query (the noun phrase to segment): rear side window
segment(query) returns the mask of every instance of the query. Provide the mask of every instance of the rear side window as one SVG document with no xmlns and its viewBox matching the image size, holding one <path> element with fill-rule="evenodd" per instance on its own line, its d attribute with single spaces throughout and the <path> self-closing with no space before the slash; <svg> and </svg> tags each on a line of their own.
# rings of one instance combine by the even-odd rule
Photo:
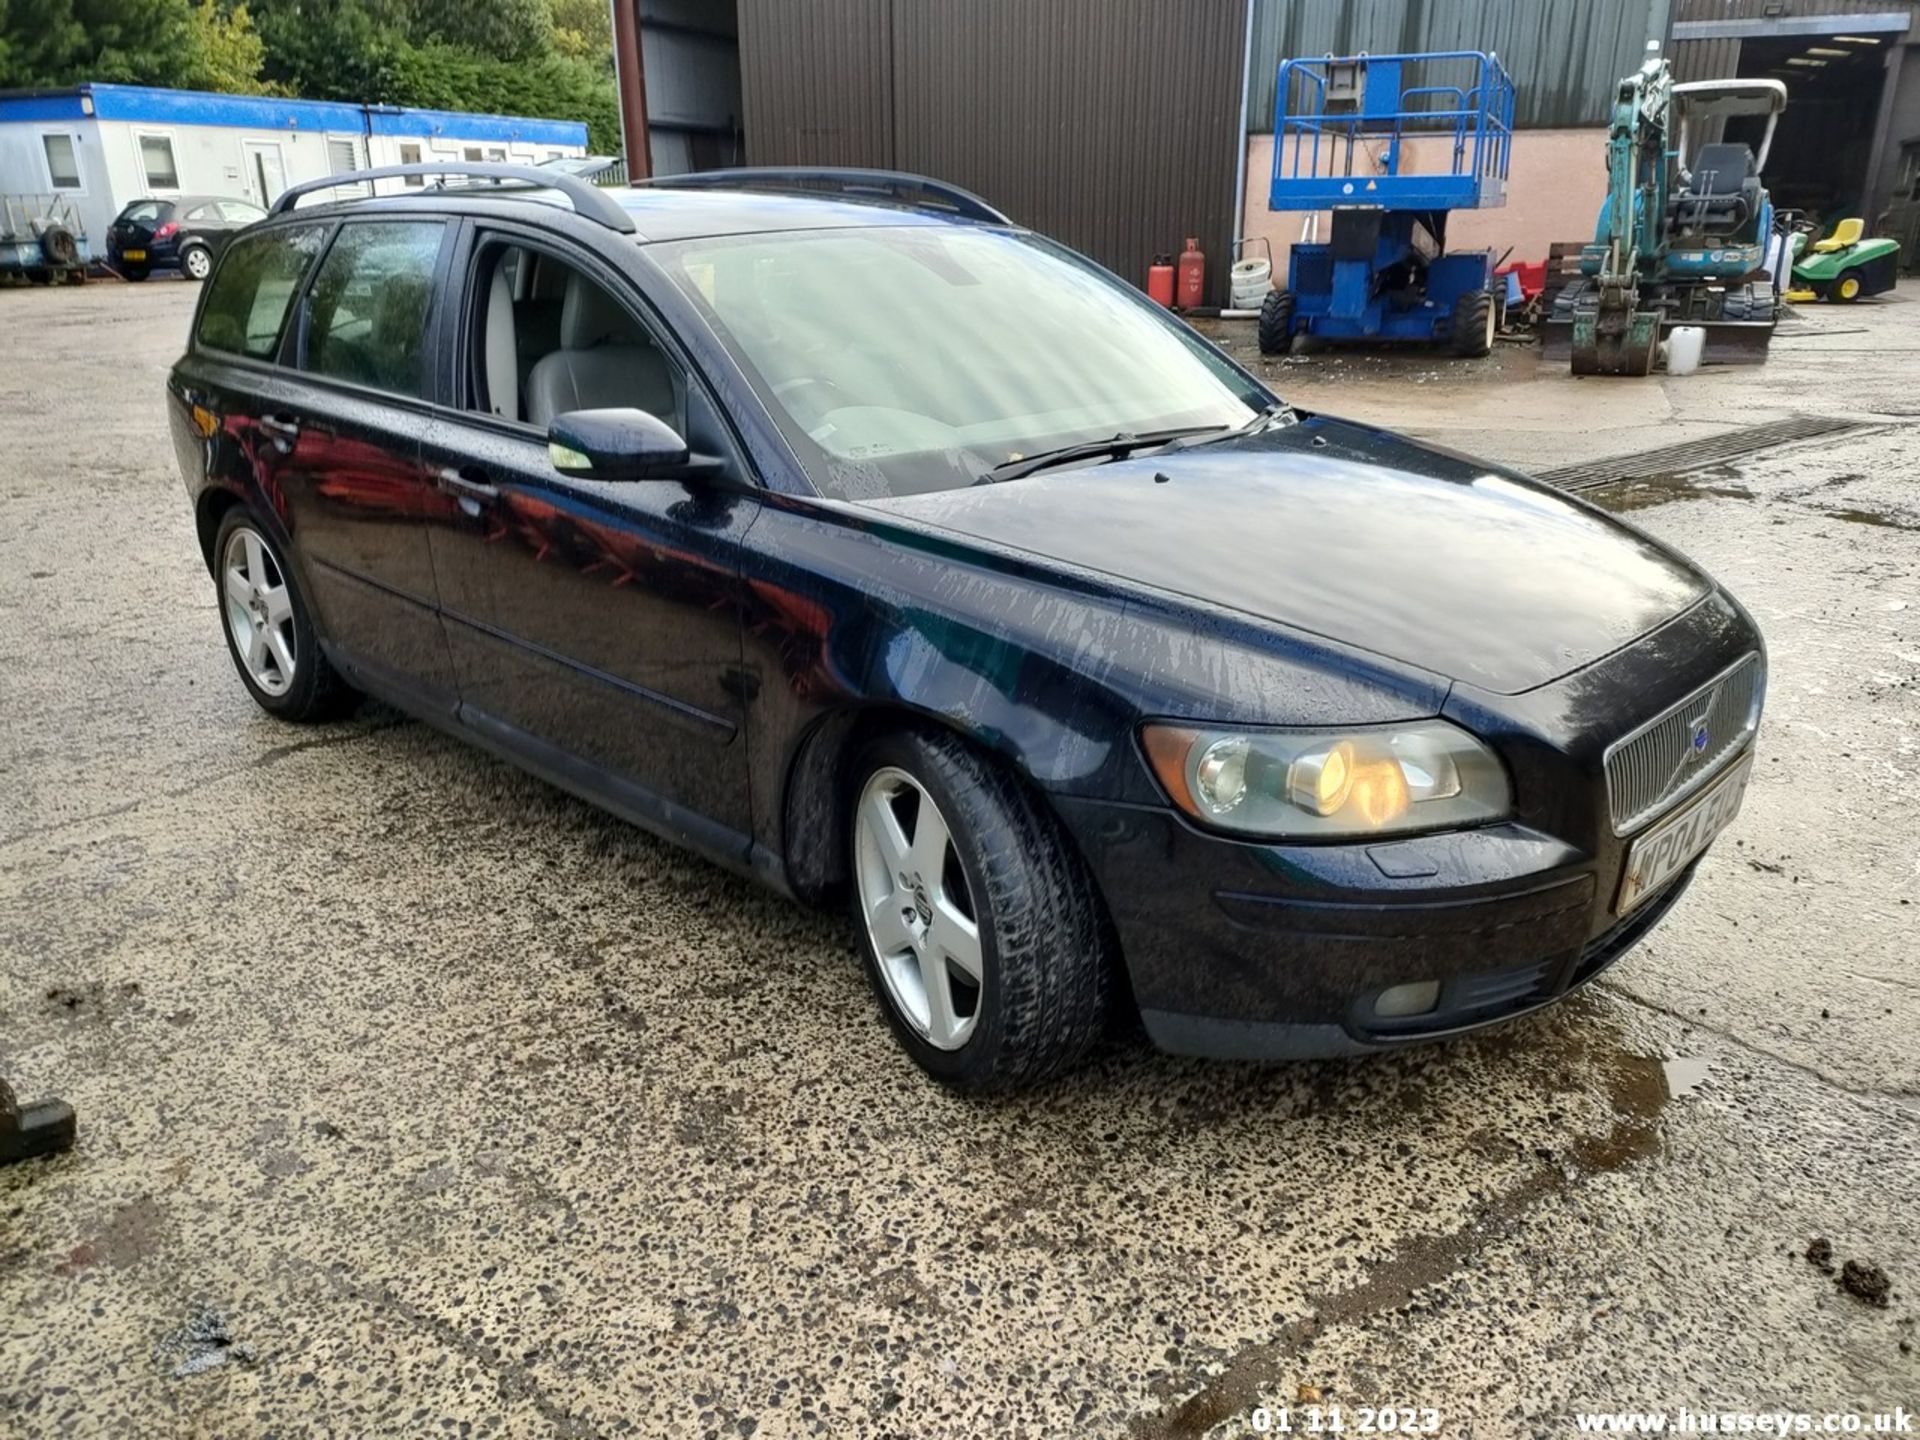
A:
<svg viewBox="0 0 1920 1440">
<path fill-rule="evenodd" d="M 322 247 L 326 228 L 317 225 L 287 228 L 236 240 L 228 249 L 205 298 L 195 340 L 203 347 L 263 359 L 272 358 L 290 305 L 306 273 Z"/>
<path fill-rule="evenodd" d="M 308 297 L 302 369 L 409 397 L 423 394 L 426 323 L 432 297 L 432 284 L 444 228 L 438 221 L 347 223 L 327 254 Z"/>
</svg>

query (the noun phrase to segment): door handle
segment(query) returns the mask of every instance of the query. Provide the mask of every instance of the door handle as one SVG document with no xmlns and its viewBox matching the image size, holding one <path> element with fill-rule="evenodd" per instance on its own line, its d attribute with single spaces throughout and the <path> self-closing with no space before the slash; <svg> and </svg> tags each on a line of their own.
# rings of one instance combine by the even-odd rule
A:
<svg viewBox="0 0 1920 1440">
<path fill-rule="evenodd" d="M 437 487 L 445 493 L 464 499 L 479 501 L 489 501 L 497 498 L 500 492 L 497 486 L 483 479 L 471 478 L 474 472 L 450 467 L 439 470 L 436 479 Z"/>
<path fill-rule="evenodd" d="M 275 440 L 290 443 L 298 439 L 301 427 L 298 422 L 270 414 L 260 416 L 258 423 L 260 429 Z"/>
</svg>

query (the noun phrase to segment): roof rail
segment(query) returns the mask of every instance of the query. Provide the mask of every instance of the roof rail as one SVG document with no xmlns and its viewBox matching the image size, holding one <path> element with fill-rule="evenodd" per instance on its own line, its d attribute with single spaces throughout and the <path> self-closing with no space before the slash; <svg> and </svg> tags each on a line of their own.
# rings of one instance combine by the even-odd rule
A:
<svg viewBox="0 0 1920 1440">
<path fill-rule="evenodd" d="M 637 232 L 633 217 L 602 190 L 588 182 L 556 170 L 509 164 L 439 162 L 402 165 L 351 171 L 297 184 L 282 192 L 268 212 L 274 216 L 294 212 L 298 199 L 316 192 L 383 180 L 413 177 L 462 177 L 483 180 L 516 182 L 515 187 L 556 191 L 566 196 L 577 214 L 625 235 Z M 503 193 L 491 189 L 484 193 Z"/>
<path fill-rule="evenodd" d="M 829 192 L 853 198 L 874 200 L 919 209 L 929 209 L 991 224 L 1010 225 L 1015 222 L 976 194 L 954 185 L 920 175 L 876 169 L 792 167 L 749 167 L 688 173 L 633 182 L 658 188 L 765 190 L 789 193 Z"/>
</svg>

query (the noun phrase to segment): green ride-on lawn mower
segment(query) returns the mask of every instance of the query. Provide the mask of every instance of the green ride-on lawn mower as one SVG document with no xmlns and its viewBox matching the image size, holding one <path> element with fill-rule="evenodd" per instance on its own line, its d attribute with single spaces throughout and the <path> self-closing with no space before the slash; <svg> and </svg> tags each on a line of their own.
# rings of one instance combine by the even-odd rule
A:
<svg viewBox="0 0 1920 1440">
<path fill-rule="evenodd" d="M 1801 304 L 1814 300 L 1845 303 L 1893 289 L 1897 279 L 1899 244 L 1894 239 L 1864 236 L 1864 222 L 1858 218 L 1841 219 L 1831 236 L 1807 245 L 1805 232 L 1794 235 L 1793 287 L 1786 298 Z"/>
</svg>

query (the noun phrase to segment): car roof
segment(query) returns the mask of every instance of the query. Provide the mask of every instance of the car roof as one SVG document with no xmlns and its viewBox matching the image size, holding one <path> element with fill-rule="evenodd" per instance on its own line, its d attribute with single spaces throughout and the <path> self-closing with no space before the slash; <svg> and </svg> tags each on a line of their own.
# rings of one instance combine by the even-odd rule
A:
<svg viewBox="0 0 1920 1440">
<path fill-rule="evenodd" d="M 214 202 L 232 202 L 245 204 L 255 209 L 261 208 L 253 201 L 245 197 L 226 195 L 196 194 L 182 194 L 169 196 L 151 196 L 131 201 L 123 208 L 130 209 L 135 206 L 148 203 L 180 209 L 191 208 Z"/>
<path fill-rule="evenodd" d="M 936 210 L 876 200 L 849 199 L 835 194 L 718 188 L 685 189 L 663 186 L 602 187 L 601 192 L 633 217 L 636 241 L 642 244 L 699 238 L 829 229 L 974 225 L 978 222 Z M 353 197 L 296 208 L 283 217 L 337 216 L 393 209 L 428 209 L 450 213 L 485 214 L 499 218 L 525 214 L 522 207 L 529 202 L 570 210 L 571 204 L 561 191 L 525 189 L 502 192 L 485 185 L 456 185 L 447 187 L 425 186 L 369 197 Z"/>
</svg>

